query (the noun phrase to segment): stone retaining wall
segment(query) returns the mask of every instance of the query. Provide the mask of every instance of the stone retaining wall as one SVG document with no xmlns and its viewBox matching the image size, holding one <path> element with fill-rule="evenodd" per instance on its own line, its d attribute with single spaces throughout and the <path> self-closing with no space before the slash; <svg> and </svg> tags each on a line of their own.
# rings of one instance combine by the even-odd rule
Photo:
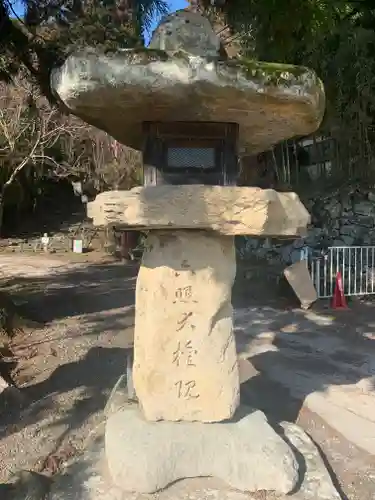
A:
<svg viewBox="0 0 375 500">
<path fill-rule="evenodd" d="M 288 240 L 260 239 L 245 237 L 238 237 L 236 244 L 239 259 L 247 259 L 250 255 L 265 259 L 272 263 L 289 264 L 299 259 L 301 248 L 307 245 L 312 252 L 332 246 L 370 246 L 375 245 L 375 191 L 368 191 L 352 188 L 344 191 L 338 189 L 304 201 L 305 205 L 312 216 L 312 224 L 309 229 L 307 238 L 292 241 Z"/>
</svg>

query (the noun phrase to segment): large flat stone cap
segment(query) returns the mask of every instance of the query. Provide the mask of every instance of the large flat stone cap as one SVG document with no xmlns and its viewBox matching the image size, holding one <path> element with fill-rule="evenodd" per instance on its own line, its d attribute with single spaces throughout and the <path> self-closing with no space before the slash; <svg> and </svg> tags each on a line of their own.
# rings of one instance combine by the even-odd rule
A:
<svg viewBox="0 0 375 500">
<path fill-rule="evenodd" d="M 62 67 L 54 70 L 51 77 L 51 87 L 72 113 L 89 123 L 107 132 L 121 143 L 138 150 L 143 147 L 142 122 L 147 121 L 184 121 L 204 121 L 238 123 L 240 132 L 239 145 L 243 154 L 252 154 L 267 150 L 277 143 L 292 137 L 309 135 L 319 127 L 324 114 L 325 100 L 323 85 L 314 72 L 304 67 L 253 61 L 244 59 L 224 61 L 189 54 L 183 51 L 171 53 L 154 49 L 128 49 L 105 55 L 94 49 L 86 49 L 71 55 Z"/>
<path fill-rule="evenodd" d="M 292 237 L 305 235 L 307 226 L 310 222 L 310 215 L 295 193 L 279 193 L 271 189 L 263 190 L 259 188 L 194 185 L 172 186 L 137 187 L 129 191 L 110 191 L 99 194 L 94 201 L 88 204 L 88 217 L 92 218 L 95 226 L 113 225 L 118 227 L 142 229 L 201 229 L 212 230 L 225 235 L 248 235 L 264 237 Z"/>
</svg>

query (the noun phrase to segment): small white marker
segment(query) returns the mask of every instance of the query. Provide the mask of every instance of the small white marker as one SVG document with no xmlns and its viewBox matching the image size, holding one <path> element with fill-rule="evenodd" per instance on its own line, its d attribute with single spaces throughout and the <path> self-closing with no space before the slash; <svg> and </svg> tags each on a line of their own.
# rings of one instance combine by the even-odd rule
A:
<svg viewBox="0 0 375 500">
<path fill-rule="evenodd" d="M 43 249 L 46 253 L 48 250 L 48 244 L 49 246 L 50 239 L 47 233 L 44 233 L 43 238 L 42 236 L 41 241 L 43 248 Z"/>
</svg>

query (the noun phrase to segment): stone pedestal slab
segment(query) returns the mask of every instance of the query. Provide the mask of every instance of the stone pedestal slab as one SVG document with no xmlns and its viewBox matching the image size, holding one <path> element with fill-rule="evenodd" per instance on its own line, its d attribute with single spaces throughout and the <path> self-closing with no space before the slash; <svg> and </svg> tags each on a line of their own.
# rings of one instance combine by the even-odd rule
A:
<svg viewBox="0 0 375 500">
<path fill-rule="evenodd" d="M 191 421 L 212 422 L 224 420 L 232 417 L 239 403 L 239 377 L 233 327 L 233 314 L 231 302 L 231 291 L 236 271 L 234 243 L 232 238 L 202 231 L 177 231 L 171 232 L 152 231 L 148 239 L 137 281 L 136 300 L 133 377 L 136 394 L 147 420 Z"/>
<path fill-rule="evenodd" d="M 244 408 L 240 408 L 236 419 L 223 423 L 206 424 L 198 422 L 147 422 L 140 411 L 135 407 L 128 407 L 109 417 L 106 426 L 105 449 L 108 467 L 113 483 L 123 490 L 150 493 L 158 491 L 180 479 L 199 477 L 215 477 L 224 481 L 227 485 L 242 491 L 252 491 L 267 490 L 285 494 L 293 490 L 298 480 L 298 465 L 290 448 L 275 432 L 269 425 L 263 413 Z"/>
<path fill-rule="evenodd" d="M 87 206 L 87 216 L 93 219 L 93 224 L 97 226 L 115 225 L 121 227 L 147 228 L 152 230 L 198 229 L 212 230 L 224 235 L 250 235 L 256 237 L 285 237 L 304 236 L 310 220 L 310 215 L 295 192 L 279 193 L 271 189 L 264 189 L 253 187 L 196 185 L 159 185 L 134 188 L 128 191 L 109 191 L 101 193 Z"/>
</svg>

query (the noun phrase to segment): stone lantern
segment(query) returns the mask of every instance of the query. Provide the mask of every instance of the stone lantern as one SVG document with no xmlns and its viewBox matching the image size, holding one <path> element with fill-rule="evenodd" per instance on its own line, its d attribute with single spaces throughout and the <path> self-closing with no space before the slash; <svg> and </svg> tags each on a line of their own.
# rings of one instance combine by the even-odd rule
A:
<svg viewBox="0 0 375 500">
<path fill-rule="evenodd" d="M 273 490 L 285 494 L 292 492 L 299 480 L 297 460 L 290 446 L 273 431 L 262 413 L 240 405 L 240 381 L 234 333 L 231 292 L 236 272 L 234 235 L 297 237 L 305 233 L 310 216 L 296 194 L 236 186 L 238 174 L 238 153 L 254 154 L 267 150 L 280 141 L 314 132 L 322 120 L 325 103 L 323 86 L 313 71 L 303 67 L 246 60 L 224 60 L 218 39 L 207 20 L 195 12 L 179 11 L 166 17 L 157 28 L 148 49 L 126 49 L 105 55 L 88 48 L 74 54 L 52 76 L 52 85 L 56 93 L 73 114 L 107 132 L 120 142 L 143 152 L 144 185 L 128 191 L 112 191 L 99 194 L 88 206 L 88 214 L 96 225 L 149 231 L 137 281 L 133 377 L 138 404 L 130 404 L 109 417 L 106 423 L 104 453 L 108 484 L 96 497 L 92 491 L 89 499 L 103 498 L 104 490 L 114 492 L 112 498 L 123 498 L 119 492 L 154 493 L 183 478 L 215 476 L 241 491 Z"/>
</svg>

